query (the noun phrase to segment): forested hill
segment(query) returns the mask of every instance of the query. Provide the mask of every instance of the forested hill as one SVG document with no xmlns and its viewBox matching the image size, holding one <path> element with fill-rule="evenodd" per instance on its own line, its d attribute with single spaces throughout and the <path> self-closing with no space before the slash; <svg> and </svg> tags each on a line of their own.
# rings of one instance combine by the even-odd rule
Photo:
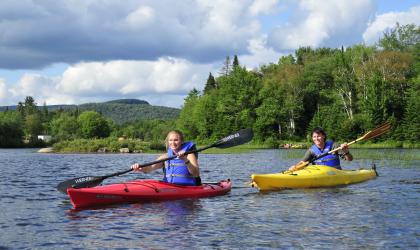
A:
<svg viewBox="0 0 420 250">
<path fill-rule="evenodd" d="M 146 103 L 130 102 L 134 99 L 128 99 L 126 100 L 119 100 L 102 103 L 90 103 L 79 105 L 78 107 L 80 111 L 93 110 L 101 114 L 105 117 L 112 118 L 116 123 L 121 124 L 132 121 L 141 120 L 161 119 L 165 120 L 178 118 L 181 109 L 161 106 L 155 106 L 151 105 L 144 101 L 140 101 Z"/>
<path fill-rule="evenodd" d="M 77 110 L 80 112 L 88 110 L 93 110 L 103 115 L 104 117 L 113 119 L 116 123 L 121 124 L 132 121 L 141 120 L 161 119 L 164 120 L 175 119 L 179 117 L 180 109 L 168 107 L 150 105 L 147 101 L 135 99 L 120 99 L 101 103 L 89 103 L 77 105 L 48 105 L 46 106 L 49 111 L 60 110 L 58 109 L 67 110 Z M 0 111 L 11 110 L 16 110 L 17 106 L 0 106 Z M 44 107 L 42 106 L 37 106 L 41 111 Z"/>
</svg>

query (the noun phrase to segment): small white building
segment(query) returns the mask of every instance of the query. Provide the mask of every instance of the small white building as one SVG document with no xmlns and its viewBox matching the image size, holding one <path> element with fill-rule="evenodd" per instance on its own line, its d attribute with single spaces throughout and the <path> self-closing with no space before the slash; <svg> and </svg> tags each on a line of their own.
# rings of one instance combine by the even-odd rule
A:
<svg viewBox="0 0 420 250">
<path fill-rule="evenodd" d="M 51 141 L 52 140 L 52 136 L 48 135 L 38 135 L 38 139 L 43 141 L 47 143 Z"/>
</svg>

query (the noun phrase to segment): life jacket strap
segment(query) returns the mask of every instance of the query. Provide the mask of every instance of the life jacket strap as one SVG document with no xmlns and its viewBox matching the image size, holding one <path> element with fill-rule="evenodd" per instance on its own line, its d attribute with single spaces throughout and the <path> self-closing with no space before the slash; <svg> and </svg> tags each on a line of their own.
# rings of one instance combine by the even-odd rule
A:
<svg viewBox="0 0 420 250">
<path fill-rule="evenodd" d="M 194 176 L 181 174 L 167 174 L 166 177 L 168 178 L 172 177 L 176 177 L 191 178 L 195 178 Z"/>
<path fill-rule="evenodd" d="M 333 158 L 321 159 L 319 159 L 314 162 L 327 162 L 332 161 L 338 159 L 338 157 Z"/>
<path fill-rule="evenodd" d="M 171 163 L 170 162 L 169 167 L 176 167 L 181 166 L 185 166 L 185 163 Z"/>
</svg>

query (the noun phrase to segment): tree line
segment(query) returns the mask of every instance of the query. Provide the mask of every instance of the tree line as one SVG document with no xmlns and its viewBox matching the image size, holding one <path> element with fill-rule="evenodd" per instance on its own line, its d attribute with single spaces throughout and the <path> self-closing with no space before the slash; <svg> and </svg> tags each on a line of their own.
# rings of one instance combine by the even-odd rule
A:
<svg viewBox="0 0 420 250">
<path fill-rule="evenodd" d="M 309 131 L 316 126 L 321 126 L 328 132 L 328 136 L 337 140 L 348 141 L 354 139 L 379 124 L 389 120 L 393 125 L 393 130 L 385 139 L 397 141 L 420 142 L 420 119 L 418 113 L 420 102 L 419 54 L 420 50 L 419 37 L 420 31 L 417 25 L 398 25 L 385 33 L 375 46 L 358 45 L 339 49 L 301 47 L 292 54 L 281 57 L 277 63 L 262 66 L 258 69 L 250 71 L 240 65 L 236 55 L 232 64 L 228 56 L 217 79 L 210 73 L 202 93 L 194 88 L 186 99 L 176 125 L 191 138 L 202 140 L 212 140 L 236 130 L 247 127 L 253 127 L 256 141 L 276 146 L 283 140 L 308 140 Z"/>
<path fill-rule="evenodd" d="M 38 147 L 46 145 L 45 141 L 38 139 L 38 135 L 51 135 L 53 139 L 52 143 L 82 139 L 88 139 L 114 137 L 135 138 L 142 141 L 157 142 L 161 140 L 166 132 L 174 123 L 174 119 L 167 118 L 146 120 L 141 116 L 138 121 L 126 122 L 122 124 L 110 118 L 107 118 L 99 112 L 93 110 L 86 110 L 77 108 L 65 109 L 56 109 L 49 111 L 46 105 L 39 108 L 33 97 L 27 96 L 23 102 L 19 102 L 15 110 L 7 110 L 0 113 L 0 147 Z M 113 103 L 104 108 L 117 106 L 118 110 L 122 112 L 121 104 Z M 163 117 L 170 117 L 166 112 L 158 107 L 157 108 Z"/>
<path fill-rule="evenodd" d="M 352 140 L 386 120 L 393 124 L 392 132 L 380 139 L 418 143 L 420 139 L 420 119 L 418 113 L 420 109 L 420 78 L 419 74 L 420 30 L 416 25 L 398 25 L 385 33 L 383 37 L 373 46 L 359 45 L 341 49 L 303 47 L 288 55 L 280 58 L 277 63 L 262 66 L 258 69 L 248 70 L 240 65 L 238 57 L 234 56 L 232 60 L 227 56 L 217 78 L 210 73 L 203 90 L 192 89 L 186 98 L 178 117 L 174 119 L 157 119 L 132 121 L 121 124 L 94 111 L 74 109 L 49 111 L 45 105 L 39 109 L 30 95 L 18 104 L 16 111 L 8 110 L 0 113 L 0 147 L 38 146 L 44 142 L 37 140 L 37 134 L 51 134 L 56 142 L 80 139 L 119 137 L 135 138 L 146 141 L 162 142 L 167 132 L 172 129 L 179 129 L 184 132 L 187 138 L 203 143 L 209 143 L 242 128 L 254 128 L 254 141 L 275 147 L 284 141 L 297 141 L 308 140 L 309 131 L 314 127 L 321 126 L 326 130 L 330 138 L 343 141 Z"/>
</svg>

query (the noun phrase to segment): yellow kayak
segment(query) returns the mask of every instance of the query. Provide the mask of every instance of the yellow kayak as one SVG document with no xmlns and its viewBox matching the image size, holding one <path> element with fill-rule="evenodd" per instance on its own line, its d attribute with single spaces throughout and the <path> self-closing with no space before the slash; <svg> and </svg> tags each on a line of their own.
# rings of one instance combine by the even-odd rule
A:
<svg viewBox="0 0 420 250">
<path fill-rule="evenodd" d="M 317 165 L 311 165 L 301 170 L 293 172 L 287 171 L 283 173 L 265 174 L 254 174 L 251 176 L 252 182 L 252 186 L 257 188 L 262 191 L 283 189 L 302 188 L 308 188 L 331 187 L 362 182 L 376 177 L 377 175 L 375 168 L 370 169 L 348 170 L 339 170 L 332 167 Z"/>
</svg>

